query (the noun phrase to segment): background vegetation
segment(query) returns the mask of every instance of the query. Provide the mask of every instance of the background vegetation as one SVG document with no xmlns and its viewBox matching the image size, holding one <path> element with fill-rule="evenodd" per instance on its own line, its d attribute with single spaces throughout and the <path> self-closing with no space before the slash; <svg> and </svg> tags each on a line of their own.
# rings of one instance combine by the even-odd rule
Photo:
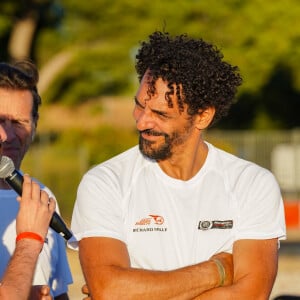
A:
<svg viewBox="0 0 300 300">
<path fill-rule="evenodd" d="M 124 119 L 125 110 L 118 111 L 117 115 L 110 114 L 107 119 L 107 99 L 113 99 L 116 106 L 122 107 L 122 103 L 131 101 L 137 87 L 134 65 L 134 57 L 140 42 L 155 30 L 164 30 L 173 34 L 186 33 L 195 37 L 201 37 L 217 45 L 223 52 L 226 60 L 240 68 L 244 81 L 229 117 L 218 124 L 218 128 L 227 129 L 291 129 L 299 127 L 300 95 L 300 28 L 299 24 L 300 6 L 298 0 L 159 0 L 149 2 L 136 0 L 91 0 L 87 1 L 61 0 L 1 0 L 0 13 L 0 61 L 10 61 L 28 57 L 36 62 L 40 70 L 40 80 L 39 89 L 43 98 L 43 104 L 37 140 L 23 166 L 53 189 L 60 201 L 62 212 L 69 217 L 75 196 L 76 188 L 82 174 L 89 167 L 135 144 L 136 140 L 134 129 L 130 122 L 130 113 L 126 110 L 129 119 Z M 41 154 L 41 145 L 46 145 L 43 149 Z"/>
</svg>

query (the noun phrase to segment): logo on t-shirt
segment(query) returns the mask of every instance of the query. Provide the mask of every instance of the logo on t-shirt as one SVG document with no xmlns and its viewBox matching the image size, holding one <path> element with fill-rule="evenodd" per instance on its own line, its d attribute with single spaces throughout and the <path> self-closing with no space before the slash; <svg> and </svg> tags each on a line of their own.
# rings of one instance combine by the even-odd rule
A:
<svg viewBox="0 0 300 300">
<path fill-rule="evenodd" d="M 223 220 L 225 221 L 217 220 L 213 221 L 207 220 L 203 220 L 205 221 L 199 221 L 198 225 L 198 229 L 201 230 L 218 229 L 229 229 L 233 228 L 233 220 Z"/>
<path fill-rule="evenodd" d="M 143 218 L 135 223 L 135 225 L 151 225 L 149 224 L 153 223 L 157 225 L 162 225 L 164 222 L 164 218 L 162 216 L 156 215 L 149 215 L 148 217 L 144 218 Z"/>
<path fill-rule="evenodd" d="M 165 227 L 160 226 L 163 225 L 165 221 L 163 217 L 159 215 L 157 215 L 151 214 L 146 217 L 139 220 L 135 223 L 135 227 L 133 228 L 133 232 L 137 232 L 156 231 L 167 231 L 167 228 Z"/>
</svg>

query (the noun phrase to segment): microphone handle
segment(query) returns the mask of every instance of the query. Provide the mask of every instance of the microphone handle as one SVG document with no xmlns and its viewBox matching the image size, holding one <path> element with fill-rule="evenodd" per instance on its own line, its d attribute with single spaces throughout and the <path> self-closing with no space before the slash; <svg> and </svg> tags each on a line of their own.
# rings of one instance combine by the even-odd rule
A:
<svg viewBox="0 0 300 300">
<path fill-rule="evenodd" d="M 57 212 L 54 212 L 52 218 L 50 222 L 50 227 L 65 238 L 67 240 L 69 240 L 72 236 L 72 234 L 70 230 L 69 230 L 60 216 Z M 21 197 L 22 193 L 22 187 L 24 179 L 22 175 L 16 170 L 14 170 L 10 176 L 5 178 L 5 180 Z"/>
<path fill-rule="evenodd" d="M 24 181 L 23 177 L 18 171 L 14 170 L 10 176 L 6 178 L 5 177 L 5 181 L 10 185 L 10 187 L 18 193 L 18 195 L 22 196 L 22 189 L 23 181 Z"/>
</svg>

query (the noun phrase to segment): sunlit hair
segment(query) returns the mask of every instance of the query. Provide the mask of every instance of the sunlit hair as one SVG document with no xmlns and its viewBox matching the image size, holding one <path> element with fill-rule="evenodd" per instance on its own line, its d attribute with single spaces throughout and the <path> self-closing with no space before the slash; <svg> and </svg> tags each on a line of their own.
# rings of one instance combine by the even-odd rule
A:
<svg viewBox="0 0 300 300">
<path fill-rule="evenodd" d="M 149 41 L 142 42 L 139 50 L 136 56 L 136 70 L 140 81 L 147 70 L 150 74 L 148 94 L 152 96 L 155 92 L 155 83 L 158 78 L 162 78 L 168 85 L 170 91 L 166 93 L 166 98 L 169 106 L 172 106 L 172 101 L 170 95 L 176 95 L 178 100 L 178 105 L 181 111 L 183 111 L 185 102 L 188 107 L 188 113 L 192 115 L 196 114 L 200 111 L 209 107 L 214 107 L 216 111 L 213 122 L 216 122 L 227 114 L 237 90 L 242 81 L 237 67 L 224 62 L 222 53 L 214 46 L 200 39 L 194 39 L 189 37 L 185 34 L 173 37 L 166 33 L 157 31 L 149 36 Z"/>
<path fill-rule="evenodd" d="M 12 64 L 2 62 L 0 65 L 0 88 L 15 90 L 27 90 L 31 92 L 33 99 L 32 116 L 36 125 L 39 117 L 38 109 L 41 104 L 41 98 L 38 93 L 37 86 L 38 81 L 39 77 L 38 71 L 35 65 L 31 62 L 27 60 L 22 60 L 24 61 L 19 61 Z"/>
</svg>

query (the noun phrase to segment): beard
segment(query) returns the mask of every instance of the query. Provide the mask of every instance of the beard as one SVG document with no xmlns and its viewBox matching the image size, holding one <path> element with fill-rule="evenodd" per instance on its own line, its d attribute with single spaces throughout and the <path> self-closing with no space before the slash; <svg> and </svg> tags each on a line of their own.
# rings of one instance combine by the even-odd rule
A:
<svg viewBox="0 0 300 300">
<path fill-rule="evenodd" d="M 156 132 L 149 130 L 147 130 L 142 132 L 147 132 L 149 135 L 162 136 L 164 137 L 164 141 L 161 145 L 157 146 L 156 145 L 157 142 L 144 139 L 140 133 L 139 140 L 139 148 L 142 154 L 148 158 L 159 161 L 161 160 L 165 160 L 171 157 L 172 155 L 171 146 L 172 142 L 170 140 L 170 136 L 166 134 L 160 134 Z"/>
<path fill-rule="evenodd" d="M 151 130 L 145 130 L 140 132 L 139 141 L 139 148 L 141 152 L 145 157 L 158 161 L 162 161 L 168 159 L 172 156 L 175 147 L 181 145 L 185 142 L 190 131 L 192 127 L 187 125 L 182 131 L 175 131 L 170 134 L 168 134 Z M 156 136 L 160 136 L 164 138 L 163 142 L 151 141 L 147 140 L 142 137 L 142 133 L 146 133 L 148 135 Z"/>
</svg>

